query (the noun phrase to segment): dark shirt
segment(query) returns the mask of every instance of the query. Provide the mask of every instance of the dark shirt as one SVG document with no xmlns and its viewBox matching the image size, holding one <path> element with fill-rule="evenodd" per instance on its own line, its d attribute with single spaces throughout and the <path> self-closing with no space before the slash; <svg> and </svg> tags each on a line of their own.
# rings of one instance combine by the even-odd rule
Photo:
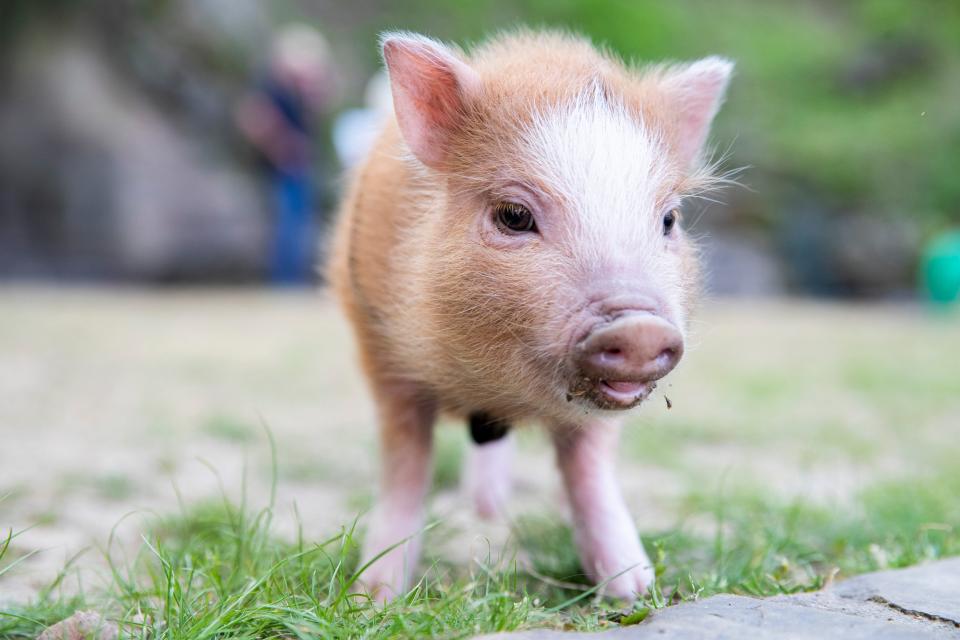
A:
<svg viewBox="0 0 960 640">
<path fill-rule="evenodd" d="M 273 77 L 268 77 L 261 85 L 261 90 L 271 103 L 283 117 L 286 124 L 292 129 L 306 136 L 310 135 L 309 110 L 300 95 L 279 83 Z"/>
</svg>

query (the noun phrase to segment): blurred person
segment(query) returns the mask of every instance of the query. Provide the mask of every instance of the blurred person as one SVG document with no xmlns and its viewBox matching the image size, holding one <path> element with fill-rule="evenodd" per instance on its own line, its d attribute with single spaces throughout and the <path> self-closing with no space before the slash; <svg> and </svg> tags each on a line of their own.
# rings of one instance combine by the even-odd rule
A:
<svg viewBox="0 0 960 640">
<path fill-rule="evenodd" d="M 386 119 L 392 112 L 393 106 L 388 77 L 385 70 L 380 70 L 369 79 L 365 87 L 363 107 L 343 111 L 335 119 L 332 132 L 333 142 L 338 158 L 344 168 L 350 168 L 358 164 L 372 147 Z"/>
<path fill-rule="evenodd" d="M 293 24 L 282 28 L 275 37 L 267 71 L 254 91 L 243 99 L 238 109 L 237 118 L 239 128 L 263 156 L 267 163 L 274 219 L 274 231 L 270 262 L 270 281 L 279 284 L 300 284 L 308 281 L 312 267 L 316 228 L 314 206 L 317 188 L 312 175 L 315 141 L 313 119 L 329 103 L 332 81 L 328 44 L 321 34 L 307 25 Z"/>
</svg>

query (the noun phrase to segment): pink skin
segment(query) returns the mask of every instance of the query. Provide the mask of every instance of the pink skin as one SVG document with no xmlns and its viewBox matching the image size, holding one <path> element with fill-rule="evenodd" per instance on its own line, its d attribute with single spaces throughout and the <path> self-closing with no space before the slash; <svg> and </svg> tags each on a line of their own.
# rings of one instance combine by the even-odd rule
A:
<svg viewBox="0 0 960 640">
<path fill-rule="evenodd" d="M 627 601 L 645 593 L 655 579 L 654 570 L 642 546 L 633 522 L 614 476 L 615 455 L 621 426 L 614 421 L 594 421 L 578 427 L 557 426 L 552 431 L 557 460 L 573 513 L 575 537 L 583 566 L 588 576 L 598 584 L 605 583 L 602 590 L 607 594 Z"/>
<path fill-rule="evenodd" d="M 508 435 L 498 440 L 471 447 L 464 476 L 465 489 L 472 500 L 477 514 L 482 518 L 491 519 L 503 512 L 512 488 L 511 466 L 515 451 L 514 437 Z"/>
<path fill-rule="evenodd" d="M 381 463 L 380 494 L 364 542 L 361 567 L 386 551 L 360 576 L 360 583 L 376 600 L 385 601 L 403 593 L 419 558 L 424 517 L 424 502 L 432 476 L 432 433 L 436 410 L 433 401 L 424 399 L 416 387 L 406 383 L 373 383 L 380 413 L 381 431 Z"/>
</svg>

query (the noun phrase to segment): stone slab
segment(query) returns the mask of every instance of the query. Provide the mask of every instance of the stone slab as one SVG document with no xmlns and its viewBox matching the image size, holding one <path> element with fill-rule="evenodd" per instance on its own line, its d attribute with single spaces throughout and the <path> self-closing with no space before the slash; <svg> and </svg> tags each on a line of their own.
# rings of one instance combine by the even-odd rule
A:
<svg viewBox="0 0 960 640">
<path fill-rule="evenodd" d="M 855 640 L 960 639 L 960 557 L 907 569 L 880 572 L 858 576 L 821 592 L 766 598 L 755 598 L 732 595 L 718 595 L 696 602 L 685 603 L 654 612 L 644 623 L 597 633 L 575 633 L 539 630 L 483 636 L 483 640 L 644 640 L 656 638 L 683 640 L 766 640 L 770 639 L 821 640 L 832 638 Z"/>
<path fill-rule="evenodd" d="M 855 577 L 836 585 L 834 592 L 844 597 L 880 602 L 904 612 L 941 619 L 960 626 L 960 557 L 927 565 L 892 571 L 879 572 Z"/>
</svg>

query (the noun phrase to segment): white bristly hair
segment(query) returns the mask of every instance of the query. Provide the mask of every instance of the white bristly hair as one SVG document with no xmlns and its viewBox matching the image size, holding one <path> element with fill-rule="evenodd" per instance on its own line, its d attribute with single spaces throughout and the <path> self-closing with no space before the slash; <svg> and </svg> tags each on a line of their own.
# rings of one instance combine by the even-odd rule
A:
<svg viewBox="0 0 960 640">
<path fill-rule="evenodd" d="M 525 151 L 529 170 L 563 200 L 570 246 L 585 272 L 602 272 L 619 279 L 622 273 L 631 279 L 635 273 L 658 279 L 658 288 L 668 292 L 679 276 L 674 256 L 664 250 L 660 211 L 667 181 L 671 179 L 673 170 L 667 161 L 661 137 L 621 104 L 606 97 L 600 86 L 594 86 L 571 101 L 536 116 L 522 134 L 521 146 Z M 681 313 L 675 300 L 667 300 L 673 311 Z"/>
</svg>

